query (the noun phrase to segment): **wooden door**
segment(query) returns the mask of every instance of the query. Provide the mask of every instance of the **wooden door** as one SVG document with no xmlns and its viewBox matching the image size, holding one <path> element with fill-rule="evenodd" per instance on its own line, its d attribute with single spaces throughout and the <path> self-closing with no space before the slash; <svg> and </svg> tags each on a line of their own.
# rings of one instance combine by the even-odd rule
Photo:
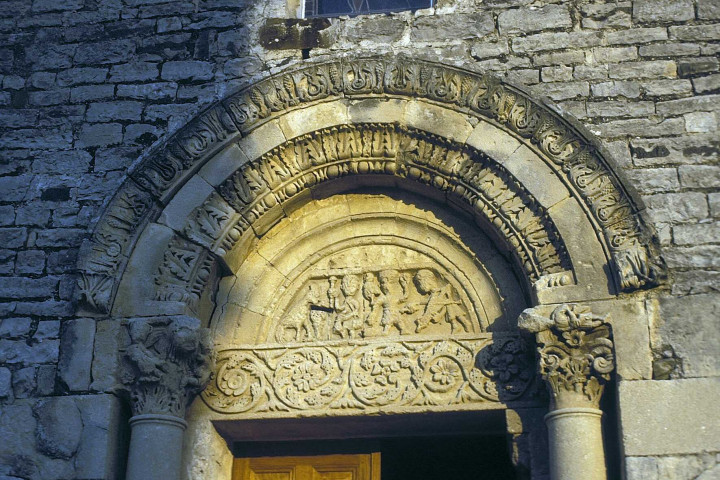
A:
<svg viewBox="0 0 720 480">
<path fill-rule="evenodd" d="M 282 457 L 235 458 L 233 466 L 233 480 L 380 480 L 380 453 L 370 454 L 312 456 Z"/>
</svg>

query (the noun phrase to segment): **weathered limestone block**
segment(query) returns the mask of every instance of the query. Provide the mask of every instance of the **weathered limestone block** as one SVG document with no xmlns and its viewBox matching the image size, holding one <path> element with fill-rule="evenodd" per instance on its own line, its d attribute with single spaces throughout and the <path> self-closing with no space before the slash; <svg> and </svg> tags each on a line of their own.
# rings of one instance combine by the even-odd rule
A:
<svg viewBox="0 0 720 480">
<path fill-rule="evenodd" d="M 626 456 L 668 455 L 687 454 L 702 451 L 720 451 L 720 404 L 717 400 L 720 396 L 720 378 L 700 378 L 692 379 L 657 381 L 619 381 L 619 402 L 622 430 L 622 440 Z"/>
<path fill-rule="evenodd" d="M 720 315 L 720 298 L 715 294 L 705 294 L 703 295 L 690 295 L 682 297 L 668 297 L 660 299 L 659 304 L 660 309 L 657 324 L 657 342 L 671 345 L 676 353 L 683 361 L 683 370 L 686 376 L 694 377 L 715 376 L 720 375 L 720 355 L 718 355 L 718 345 L 720 345 L 720 331 L 717 327 L 717 320 Z"/>
<path fill-rule="evenodd" d="M 13 376 L 13 390 L 15 398 L 26 398 L 30 397 L 37 386 L 36 371 L 36 367 L 27 367 L 16 371 Z"/>
<path fill-rule="evenodd" d="M 37 460 L 33 458 L 36 446 L 35 435 L 36 421 L 30 404 L 24 403 L 0 407 L 0 436 L 3 440 L 0 444 L 0 475 L 4 474 L 13 477 L 37 477 L 38 468 L 36 464 Z"/>
<path fill-rule="evenodd" d="M 548 433 L 543 418 L 546 409 L 534 408 L 512 409 L 506 410 L 507 431 L 510 437 L 510 450 L 511 458 L 519 473 L 529 475 L 532 480 L 547 480 L 549 476 L 548 451 Z M 521 476 L 518 478 L 527 478 Z"/>
<path fill-rule="evenodd" d="M 625 473 L 627 480 L 658 480 L 658 472 L 657 459 L 653 457 L 627 457 L 625 460 Z"/>
<path fill-rule="evenodd" d="M 6 398 L 12 394 L 12 386 L 11 379 L 12 375 L 10 370 L 5 367 L 0 367 L 0 398 Z"/>
<path fill-rule="evenodd" d="M 69 397 L 54 397 L 39 402 L 33 409 L 33 413 L 37 421 L 36 437 L 38 450 L 49 457 L 55 458 L 68 459 L 74 456 L 80 444 L 83 427 L 82 416 L 75 402 Z"/>
<path fill-rule="evenodd" d="M 123 440 L 127 434 L 122 415 L 121 400 L 112 395 L 94 395 L 92 396 L 75 396 L 75 402 L 81 413 L 83 426 L 81 440 L 75 458 L 76 478 L 86 479 L 95 478 L 116 478 L 122 470 L 122 458 L 124 454 Z"/>
<path fill-rule="evenodd" d="M 375 42 L 380 43 L 391 43 L 400 40 L 406 28 L 406 22 L 401 18 L 385 17 L 360 17 L 355 20 L 354 24 L 348 26 L 344 36 L 347 41 L 352 42 L 358 42 L 371 39 Z"/>
<path fill-rule="evenodd" d="M 114 318 L 109 320 L 99 321 L 96 326 L 91 373 L 92 373 L 92 381 L 90 388 L 97 391 L 107 391 L 113 388 L 117 383 L 117 372 L 119 363 L 118 352 L 121 327 L 120 322 Z"/>
<path fill-rule="evenodd" d="M 110 395 L 97 396 L 80 396 L 52 397 L 40 400 L 20 400 L 15 404 L 0 408 L 0 478 L 44 480 L 119 478 L 121 470 L 119 461 L 125 449 L 119 444 L 124 436 L 120 423 L 120 400 Z"/>
<path fill-rule="evenodd" d="M 95 333 L 95 320 L 90 318 L 80 318 L 66 321 L 61 339 L 58 369 L 59 377 L 69 391 L 81 391 L 89 389 L 91 375 L 91 366 Z"/>
<path fill-rule="evenodd" d="M 694 9 L 692 0 L 637 0 L 633 2 L 633 20 L 643 23 L 672 22 L 690 20 L 694 18 Z"/>
<path fill-rule="evenodd" d="M 209 411 L 202 402 L 197 401 L 190 406 L 187 413 L 188 428 L 183 445 L 183 457 L 191 460 L 187 464 L 188 478 L 192 479 L 199 478 L 213 478 L 222 479 L 227 478 L 227 473 L 232 470 L 233 455 L 228 446 L 227 442 L 218 432 L 210 420 Z"/>
<path fill-rule="evenodd" d="M 447 15 L 421 16 L 417 18 L 414 22 L 412 29 L 411 38 L 415 41 L 421 42 L 446 41 L 464 39 L 474 39 L 481 38 L 491 33 L 494 29 L 493 15 L 487 12 L 479 13 Z"/>
<path fill-rule="evenodd" d="M 31 365 L 42 363 L 54 363 L 58 361 L 59 340 L 46 340 L 37 342 L 30 345 L 24 340 L 6 340 L 4 339 L 0 341 L 0 363 Z"/>
<path fill-rule="evenodd" d="M 30 331 L 31 319 L 22 317 L 11 317 L 3 319 L 0 325 L 0 338 L 5 338 L 14 339 L 23 338 Z"/>
<path fill-rule="evenodd" d="M 52 395 L 55 389 L 55 380 L 57 369 L 56 365 L 42 365 L 38 367 L 37 376 L 37 394 L 41 396 L 47 396 Z"/>
<path fill-rule="evenodd" d="M 572 20 L 567 5 L 547 5 L 540 8 L 525 8 L 509 10 L 501 13 L 498 17 L 498 22 L 500 30 L 507 33 L 516 32 L 522 32 L 523 33 L 541 31 L 546 29 L 549 24 L 556 28 L 566 28 L 572 26 Z"/>
</svg>

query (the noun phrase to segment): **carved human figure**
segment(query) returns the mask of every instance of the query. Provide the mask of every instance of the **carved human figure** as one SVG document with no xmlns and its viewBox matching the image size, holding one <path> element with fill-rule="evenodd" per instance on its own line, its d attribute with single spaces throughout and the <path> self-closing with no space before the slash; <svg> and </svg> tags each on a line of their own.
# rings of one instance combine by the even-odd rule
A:
<svg viewBox="0 0 720 480">
<path fill-rule="evenodd" d="M 307 299 L 307 303 L 309 314 L 309 321 L 312 328 L 312 335 L 315 340 L 324 340 L 328 339 L 327 308 L 322 308 L 320 294 L 316 288 L 310 285 Z"/>
<path fill-rule="evenodd" d="M 164 360 L 157 355 L 157 353 L 150 350 L 159 338 L 157 334 L 151 336 L 152 329 L 151 325 L 145 322 L 134 322 L 129 325 L 128 330 L 132 344 L 127 347 L 125 355 L 127 360 L 137 369 L 138 375 L 137 380 L 140 382 L 158 382 L 167 371 L 166 364 Z"/>
<path fill-rule="evenodd" d="M 336 316 L 333 331 L 342 337 L 340 338 L 353 338 L 361 332 L 362 324 L 362 318 L 360 314 L 360 303 L 355 297 L 359 287 L 359 279 L 354 275 L 345 275 L 341 282 L 341 291 L 344 297 L 342 303 L 335 305 Z"/>
<path fill-rule="evenodd" d="M 182 377 L 181 388 L 187 388 L 201 390 L 207 384 L 210 379 L 213 364 L 212 359 L 212 344 L 209 329 L 192 329 L 184 325 L 173 324 L 171 328 L 172 345 L 170 350 L 169 357 L 173 362 L 187 362 L 187 374 Z M 183 359 L 193 359 L 189 362 Z"/>
<path fill-rule="evenodd" d="M 451 326 L 451 332 L 455 331 L 456 323 L 460 325 L 465 333 L 471 331 L 471 325 L 464 311 L 460 306 L 460 302 L 454 299 L 451 285 L 439 286 L 435 275 L 430 269 L 421 269 L 414 275 L 414 282 L 418 291 L 422 295 L 429 295 L 422 313 L 415 321 L 416 327 L 415 332 L 419 333 L 431 324 L 438 324 L 446 321 Z"/>
<path fill-rule="evenodd" d="M 342 307 L 343 299 L 340 286 L 338 283 L 338 278 L 334 275 L 329 277 L 328 281 L 329 285 L 327 292 L 329 303 L 330 309 L 337 311 Z"/>
<path fill-rule="evenodd" d="M 407 298 L 407 289 L 401 289 L 400 279 L 402 278 L 397 270 L 384 270 L 379 273 L 380 287 L 383 295 L 379 299 L 382 309 L 382 314 L 380 322 L 383 334 L 388 334 L 391 327 L 395 327 L 401 335 L 405 331 L 401 314 L 402 310 Z"/>
<path fill-rule="evenodd" d="M 381 332 L 380 321 L 382 317 L 383 298 L 384 296 L 377 279 L 374 273 L 367 272 L 363 278 L 363 296 L 368 304 L 369 308 L 369 312 L 365 319 L 365 327 L 363 337 L 378 336 Z"/>
</svg>

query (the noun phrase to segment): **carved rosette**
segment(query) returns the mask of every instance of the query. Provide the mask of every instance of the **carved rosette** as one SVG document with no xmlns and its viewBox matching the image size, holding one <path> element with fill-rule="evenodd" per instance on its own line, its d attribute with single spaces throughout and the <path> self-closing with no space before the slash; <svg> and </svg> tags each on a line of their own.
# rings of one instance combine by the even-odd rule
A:
<svg viewBox="0 0 720 480">
<path fill-rule="evenodd" d="M 381 339 L 287 344 L 270 344 L 219 352 L 218 369 L 210 385 L 202 392 L 202 398 L 210 408 L 220 413 L 250 415 L 254 418 L 271 418 L 295 411 L 310 416 L 356 414 L 363 411 L 404 412 L 498 408 L 507 402 L 536 403 L 532 365 L 522 339 L 515 334 L 497 334 L 464 337 L 451 340 L 418 338 L 401 341 Z"/>
<path fill-rule="evenodd" d="M 131 319 L 127 326 L 131 343 L 121 352 L 121 382 L 124 390 L 129 396 L 133 415 L 148 414 L 163 414 L 184 417 L 186 407 L 192 400 L 207 384 L 214 369 L 211 343 L 208 329 L 198 328 L 199 322 L 195 319 L 188 317 L 160 317 Z"/>
<path fill-rule="evenodd" d="M 606 317 L 593 314 L 588 307 L 575 304 L 564 304 L 554 308 L 548 316 L 546 307 L 538 307 L 527 309 L 520 315 L 519 327 L 528 332 L 535 333 L 538 346 L 540 374 L 547 384 L 551 397 L 551 410 L 572 407 L 586 407 L 597 408 L 605 385 L 609 380 L 615 365 L 611 330 Z"/>
</svg>

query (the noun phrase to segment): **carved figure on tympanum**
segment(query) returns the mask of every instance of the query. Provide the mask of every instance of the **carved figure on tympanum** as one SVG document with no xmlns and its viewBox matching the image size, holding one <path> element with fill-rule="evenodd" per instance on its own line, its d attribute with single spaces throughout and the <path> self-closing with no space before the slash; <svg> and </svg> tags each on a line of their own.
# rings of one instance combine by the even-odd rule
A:
<svg viewBox="0 0 720 480">
<path fill-rule="evenodd" d="M 294 299 L 276 324 L 274 340 L 280 343 L 376 337 L 399 335 L 451 333 L 474 333 L 479 330 L 457 289 L 447 277 L 430 266 L 409 266 L 405 268 L 384 268 L 379 266 L 362 270 L 356 268 L 343 271 L 318 272 L 306 281 L 301 294 Z"/>
</svg>

